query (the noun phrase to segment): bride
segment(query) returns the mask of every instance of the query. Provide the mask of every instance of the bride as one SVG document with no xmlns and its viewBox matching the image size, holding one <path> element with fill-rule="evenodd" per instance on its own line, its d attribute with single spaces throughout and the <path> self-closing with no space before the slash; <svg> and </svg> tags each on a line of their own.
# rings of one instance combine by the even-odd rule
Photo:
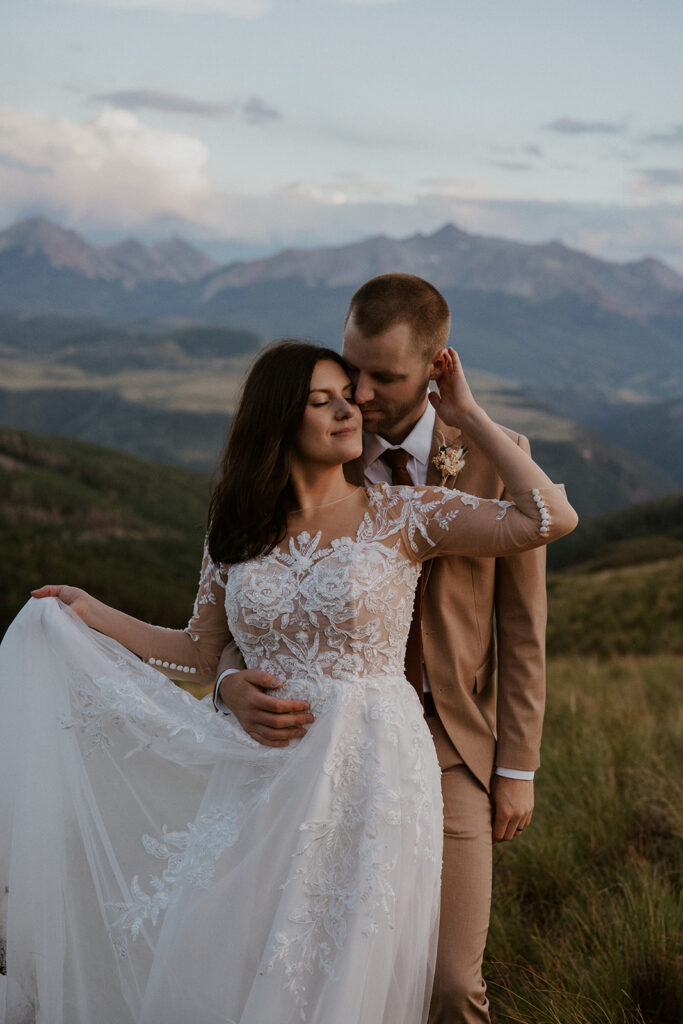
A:
<svg viewBox="0 0 683 1024">
<path fill-rule="evenodd" d="M 437 935 L 442 836 L 440 771 L 418 696 L 403 674 L 404 651 L 421 561 L 444 554 L 506 555 L 546 543 L 572 530 L 577 520 L 563 493 L 476 405 L 452 348 L 443 353 L 435 403 L 444 422 L 465 429 L 494 462 L 515 504 L 433 487 L 353 487 L 341 467 L 361 454 L 361 418 L 343 362 L 334 351 L 288 341 L 263 352 L 248 377 L 226 454 L 227 473 L 214 492 L 198 596 L 187 630 L 171 630 L 141 622 L 70 586 L 43 586 L 20 612 L 0 648 L 0 885 L 6 889 L 7 972 L 0 990 L 0 1022 L 10 1024 L 295 1024 L 418 1024 L 427 1018 Z M 265 668 L 288 679 L 279 696 L 307 700 L 316 719 L 302 738 L 285 747 L 264 747 L 247 735 L 233 718 L 216 715 L 208 699 L 196 701 L 166 678 L 213 682 L 220 653 L 232 635 L 249 667 Z"/>
</svg>

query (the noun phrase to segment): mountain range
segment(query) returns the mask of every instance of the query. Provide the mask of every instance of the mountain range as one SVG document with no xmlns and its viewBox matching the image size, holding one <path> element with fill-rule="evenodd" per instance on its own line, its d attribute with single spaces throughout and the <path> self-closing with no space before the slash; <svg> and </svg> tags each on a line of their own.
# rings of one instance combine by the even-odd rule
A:
<svg viewBox="0 0 683 1024">
<path fill-rule="evenodd" d="M 558 242 L 536 245 L 469 234 L 451 223 L 430 235 L 418 234 L 400 241 L 378 236 L 349 245 L 310 250 L 288 250 L 265 259 L 234 263 L 209 274 L 200 287 L 202 300 L 207 302 L 224 289 L 242 287 L 268 281 L 298 278 L 310 286 L 343 287 L 352 288 L 374 275 L 393 271 L 412 273 L 430 280 L 437 287 L 502 293 L 528 299 L 546 300 L 567 291 L 603 308 L 627 315 L 644 315 L 683 311 L 683 277 L 659 261 L 650 258 L 626 264 L 610 263 L 571 249 Z"/>
<path fill-rule="evenodd" d="M 554 241 L 538 245 L 470 234 L 449 223 L 429 236 L 419 233 L 401 240 L 378 236 L 345 245 L 313 249 L 288 249 L 269 257 L 219 266 L 207 255 L 178 237 L 147 246 L 131 238 L 106 247 L 92 245 L 75 232 L 40 217 L 16 223 L 0 233 L 0 309 L 17 311 L 30 305 L 30 311 L 88 312 L 83 282 L 91 282 L 102 303 L 119 295 L 122 288 L 129 293 L 129 303 L 118 310 L 119 317 L 136 316 L 147 303 L 149 315 L 162 294 L 150 289 L 150 285 L 176 285 L 174 306 L 201 317 L 203 308 L 210 319 L 216 301 L 223 293 L 273 282 L 297 280 L 308 287 L 352 290 L 369 277 L 392 271 L 410 272 L 427 278 L 440 288 L 496 292 L 540 302 L 567 292 L 605 310 L 636 318 L 683 315 L 683 277 L 661 261 L 649 258 L 622 264 L 601 260 Z M 59 300 L 53 294 L 58 281 L 63 289 Z M 110 315 L 110 310 L 100 307 L 97 313 Z"/>
</svg>

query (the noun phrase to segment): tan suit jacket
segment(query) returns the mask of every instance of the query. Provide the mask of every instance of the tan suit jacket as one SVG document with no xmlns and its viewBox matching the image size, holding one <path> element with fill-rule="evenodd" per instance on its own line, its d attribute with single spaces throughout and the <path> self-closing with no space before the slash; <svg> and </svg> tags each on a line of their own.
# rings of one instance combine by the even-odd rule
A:
<svg viewBox="0 0 683 1024">
<path fill-rule="evenodd" d="M 488 791 L 494 766 L 533 771 L 538 768 L 545 697 L 545 637 L 546 619 L 545 546 L 513 556 L 497 558 L 454 556 L 436 558 L 424 564 L 425 582 L 422 615 L 423 650 L 426 672 L 437 712 L 450 742 L 436 734 L 437 753 L 442 770 L 463 761 Z M 509 498 L 493 465 L 472 440 L 455 428 L 447 427 L 437 415 L 426 484 L 442 485 L 441 472 L 431 463 L 443 437 L 447 445 L 458 442 L 468 449 L 463 467 L 456 479 L 449 476 L 443 484 L 485 498 Z M 363 483 L 362 459 L 350 465 L 347 474 L 355 483 Z M 505 428 L 508 435 L 528 453 L 528 439 Z"/>
</svg>

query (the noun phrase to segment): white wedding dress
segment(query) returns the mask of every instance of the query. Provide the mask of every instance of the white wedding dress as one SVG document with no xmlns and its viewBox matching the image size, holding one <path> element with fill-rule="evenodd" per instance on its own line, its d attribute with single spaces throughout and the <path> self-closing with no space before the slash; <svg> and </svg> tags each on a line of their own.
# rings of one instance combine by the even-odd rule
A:
<svg viewBox="0 0 683 1024">
<path fill-rule="evenodd" d="M 436 948 L 442 835 L 440 772 L 418 697 L 402 673 L 405 644 L 421 560 L 440 553 L 508 554 L 552 539 L 530 497 L 525 512 L 506 502 L 485 501 L 441 488 L 390 488 L 379 484 L 318 515 L 316 533 L 296 526 L 272 554 L 220 570 L 205 556 L 195 612 L 186 632 L 149 627 L 151 648 L 137 654 L 89 628 L 55 599 L 32 600 L 21 610 L 0 648 L 0 878 L 6 897 L 7 976 L 0 979 L 0 1023 L 9 1024 L 416 1024 L 426 1021 Z M 249 666 L 271 670 L 287 681 L 281 694 L 309 700 L 315 721 L 304 738 L 278 750 L 257 744 L 236 723 L 173 685 L 150 661 L 161 666 L 183 642 L 181 672 L 192 673 L 206 635 L 222 648 L 228 626 Z"/>
</svg>

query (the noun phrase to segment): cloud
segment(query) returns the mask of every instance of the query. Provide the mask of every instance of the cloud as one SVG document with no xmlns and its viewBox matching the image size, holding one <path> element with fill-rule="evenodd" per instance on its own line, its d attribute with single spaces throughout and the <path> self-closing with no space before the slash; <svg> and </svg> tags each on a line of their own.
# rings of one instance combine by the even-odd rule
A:
<svg viewBox="0 0 683 1024">
<path fill-rule="evenodd" d="M 352 205 L 370 200 L 381 202 L 391 193 L 391 184 L 385 180 L 369 178 L 361 174 L 341 174 L 333 179 L 322 181 L 300 181 L 289 183 L 280 192 L 297 198 L 310 199 L 323 204 L 336 206 L 350 204 Z"/>
<path fill-rule="evenodd" d="M 244 119 L 253 124 L 260 123 L 280 118 L 281 114 L 275 109 L 267 105 L 259 97 L 253 96 L 244 103 L 239 106 Z"/>
<path fill-rule="evenodd" d="M 242 17 L 258 17 L 270 10 L 271 6 L 270 0 L 69 0 L 85 6 L 105 7 L 121 9 L 152 9 L 172 13 L 177 12 L 186 13 L 213 12 Z"/>
<path fill-rule="evenodd" d="M 89 99 L 93 102 L 101 102 L 127 110 L 152 109 L 159 111 L 211 118 L 219 118 L 233 112 L 233 104 L 200 101 L 190 97 L 164 91 L 147 89 L 132 89 L 94 95 Z"/>
<path fill-rule="evenodd" d="M 161 90 L 147 89 L 131 89 L 93 95 L 89 101 L 104 103 L 126 110 L 150 109 L 163 112 L 208 118 L 221 118 L 235 115 L 252 124 L 277 119 L 281 116 L 278 111 L 267 105 L 258 97 L 254 96 L 245 101 L 225 102 L 215 102 L 200 100 L 188 96 Z"/>
<path fill-rule="evenodd" d="M 678 145 L 683 144 L 683 122 L 672 126 L 668 132 L 662 133 L 655 133 L 645 136 L 644 141 L 651 143 L 669 145 Z"/>
<path fill-rule="evenodd" d="M 526 162 L 510 160 L 499 160 L 493 161 L 493 165 L 501 169 L 518 172 L 523 171 L 527 171 L 532 169 L 532 165 Z"/>
<path fill-rule="evenodd" d="M 566 116 L 562 116 L 543 126 L 546 130 L 568 135 L 591 134 L 601 134 L 612 135 L 621 134 L 624 130 L 624 126 L 612 122 L 590 121 L 582 121 Z"/>
<path fill-rule="evenodd" d="M 640 168 L 640 175 L 635 184 L 636 189 L 660 189 L 670 187 L 677 187 L 683 185 L 683 169 L 677 168 L 672 168 L 650 167 L 650 168 Z"/>
<path fill-rule="evenodd" d="M 133 112 L 107 107 L 85 123 L 5 106 L 0 106 L 0 192 L 4 217 L 39 211 L 76 225 L 93 225 L 119 222 L 121 228 L 132 228 L 158 217 L 171 215 L 183 218 L 197 218 L 208 195 L 208 185 L 205 173 L 209 154 L 201 141 L 188 135 L 160 130 L 144 125 Z"/>
</svg>

